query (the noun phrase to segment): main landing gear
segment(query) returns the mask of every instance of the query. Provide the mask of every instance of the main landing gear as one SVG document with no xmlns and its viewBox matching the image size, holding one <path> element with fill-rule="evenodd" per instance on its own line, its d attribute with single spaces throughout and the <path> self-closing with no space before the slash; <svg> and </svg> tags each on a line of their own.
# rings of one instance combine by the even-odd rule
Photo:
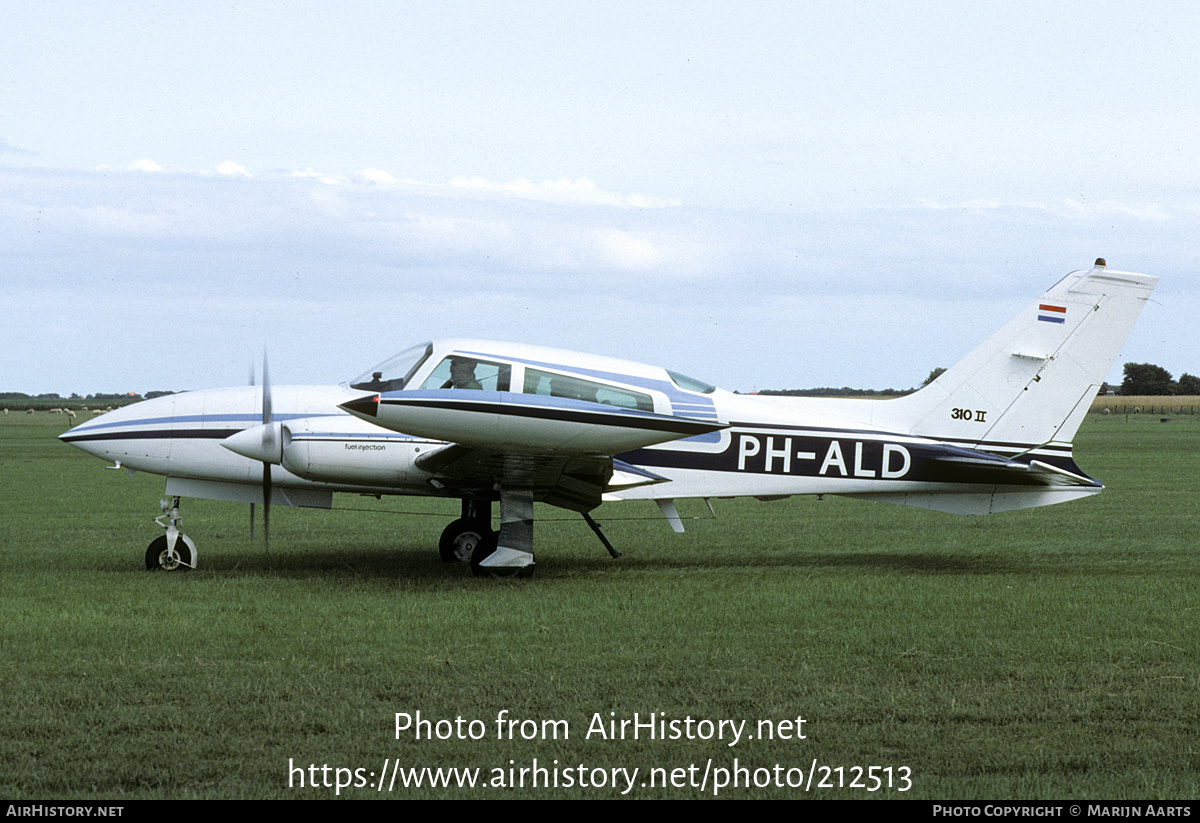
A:
<svg viewBox="0 0 1200 823">
<path fill-rule="evenodd" d="M 439 541 L 439 554 L 443 562 L 457 562 L 470 563 L 473 575 L 480 577 L 527 577 L 533 575 L 534 559 L 532 548 L 533 500 L 532 491 L 501 492 L 501 527 L 498 532 L 491 529 L 491 501 L 463 499 L 461 517 L 445 528 Z"/>
<path fill-rule="evenodd" d="M 491 501 L 463 499 L 461 516 L 446 527 L 439 540 L 439 554 L 443 562 L 470 563 L 473 574 L 478 577 L 530 577 L 534 570 L 533 539 L 533 493 L 528 491 L 513 491 L 500 493 L 501 513 L 501 529 L 497 532 L 491 528 Z M 585 511 L 582 516 L 614 559 L 621 556 L 602 532 L 598 523 Z"/>
<path fill-rule="evenodd" d="M 146 568 L 151 571 L 158 570 L 164 571 L 187 570 L 195 568 L 197 560 L 197 550 L 192 540 L 177 528 L 181 522 L 179 511 L 180 498 L 176 495 L 169 503 L 165 498 L 161 502 L 163 514 L 154 520 L 167 531 L 164 535 L 157 538 L 151 543 L 146 552 Z"/>
</svg>

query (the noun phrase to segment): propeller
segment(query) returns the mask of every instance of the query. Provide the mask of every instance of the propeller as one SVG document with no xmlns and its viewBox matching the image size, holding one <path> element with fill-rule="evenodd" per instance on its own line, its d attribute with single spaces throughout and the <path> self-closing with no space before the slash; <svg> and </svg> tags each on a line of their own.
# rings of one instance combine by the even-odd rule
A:
<svg viewBox="0 0 1200 823">
<path fill-rule="evenodd" d="M 267 353 L 264 346 L 262 375 L 262 450 L 264 454 L 274 450 L 275 427 L 271 426 L 272 420 L 272 402 L 268 369 Z M 263 460 L 263 514 L 264 548 L 269 551 L 269 516 L 271 492 L 271 463 Z"/>
<path fill-rule="evenodd" d="M 283 424 L 273 423 L 272 396 L 266 352 L 264 348 L 262 372 L 262 402 L 261 425 L 247 428 L 228 436 L 220 442 L 222 446 L 242 456 L 258 461 L 263 464 L 262 485 L 263 527 L 265 545 L 269 540 L 269 513 L 272 494 L 272 464 L 281 464 L 283 459 L 283 448 L 291 433 L 285 432 Z M 254 529 L 255 504 L 251 503 L 251 539 Z M 252 375 L 250 383 L 254 383 Z"/>
<path fill-rule="evenodd" d="M 270 454 L 275 443 L 275 432 L 272 426 L 272 402 L 269 378 L 267 354 L 264 346 L 262 377 L 262 426 L 260 455 Z M 259 457 L 263 464 L 263 477 L 262 484 L 263 492 L 264 546 L 269 549 L 269 514 L 271 491 L 271 463 Z M 255 503 L 250 503 L 250 540 L 254 539 L 255 513 Z M 255 386 L 254 364 L 252 362 L 249 368 L 249 386 Z"/>
<path fill-rule="evenodd" d="M 250 502 L 250 524 L 249 533 L 250 539 L 252 542 L 254 538 L 255 516 L 255 504 Z M 252 359 L 249 366 L 248 384 L 251 388 L 255 386 L 255 367 Z"/>
</svg>

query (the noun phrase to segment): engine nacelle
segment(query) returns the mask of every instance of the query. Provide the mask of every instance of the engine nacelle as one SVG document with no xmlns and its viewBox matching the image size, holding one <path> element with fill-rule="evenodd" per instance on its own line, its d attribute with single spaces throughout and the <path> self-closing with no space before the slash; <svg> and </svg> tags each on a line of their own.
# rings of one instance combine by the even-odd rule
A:
<svg viewBox="0 0 1200 823">
<path fill-rule="evenodd" d="M 444 444 L 387 432 L 373 426 L 365 433 L 360 429 L 361 423 L 340 415 L 337 419 L 337 431 L 330 431 L 330 420 L 323 418 L 309 418 L 288 422 L 283 431 L 282 465 L 290 473 L 308 480 L 354 485 L 409 486 L 422 482 L 431 475 L 415 467 L 417 457 Z"/>
</svg>

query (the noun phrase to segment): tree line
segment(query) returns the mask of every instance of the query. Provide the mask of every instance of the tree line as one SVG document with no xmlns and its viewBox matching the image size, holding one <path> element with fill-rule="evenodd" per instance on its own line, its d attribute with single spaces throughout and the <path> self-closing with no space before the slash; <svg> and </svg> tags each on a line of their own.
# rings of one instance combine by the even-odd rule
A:
<svg viewBox="0 0 1200 823">
<path fill-rule="evenodd" d="M 66 396 L 51 392 L 35 394 L 9 391 L 0 393 L 0 401 L 6 409 L 21 410 L 47 411 L 53 408 L 71 409 L 79 411 L 121 407 L 145 400 L 176 393 L 171 391 L 152 391 L 141 394 L 135 392 L 95 393 L 83 395 L 72 393 Z"/>
<path fill-rule="evenodd" d="M 1125 363 L 1124 368 L 1124 376 L 1122 384 L 1117 390 L 1117 395 L 1134 396 L 1191 396 L 1200 395 L 1200 378 L 1184 372 L 1176 382 L 1167 370 L 1157 365 L 1146 363 Z"/>
<path fill-rule="evenodd" d="M 1185 372 L 1176 382 L 1165 368 L 1152 364 L 1125 363 L 1124 368 L 1124 379 L 1115 394 L 1127 396 L 1200 396 L 1200 378 Z M 844 387 L 839 389 L 829 388 L 779 390 L 762 390 L 759 394 L 797 396 L 854 397 L 859 396 L 887 397 L 898 396 L 910 393 L 917 389 L 898 389 L 867 390 Z M 937 368 L 932 370 L 920 387 L 925 386 L 934 381 L 946 369 Z M 1102 395 L 1109 394 L 1112 388 L 1105 383 L 1100 390 Z"/>
</svg>

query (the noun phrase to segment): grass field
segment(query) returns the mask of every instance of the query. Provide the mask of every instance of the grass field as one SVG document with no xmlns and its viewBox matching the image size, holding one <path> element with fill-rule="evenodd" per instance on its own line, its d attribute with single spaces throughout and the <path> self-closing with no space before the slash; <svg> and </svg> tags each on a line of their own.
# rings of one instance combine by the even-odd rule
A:
<svg viewBox="0 0 1200 823">
<path fill-rule="evenodd" d="M 538 523 L 538 575 L 528 581 L 480 580 L 436 560 L 435 539 L 458 505 L 439 501 L 339 499 L 339 506 L 410 511 L 411 515 L 273 509 L 271 553 L 248 540 L 245 506 L 184 500 L 184 528 L 197 541 L 201 569 L 184 575 L 142 571 L 144 547 L 155 537 L 162 478 L 103 470 L 101 462 L 56 441 L 61 419 L 20 415 L 0 420 L 0 597 L 4 619 L 0 634 L 0 796 L 11 798 L 327 798 L 336 789 L 308 785 L 350 776 L 373 786 L 341 789 L 342 797 L 372 797 L 386 758 L 411 767 L 480 768 L 482 782 L 534 766 L 558 769 L 559 787 L 490 788 L 394 788 L 389 797 L 620 797 L 626 782 L 611 769 L 640 769 L 628 797 L 711 797 L 721 769 L 747 769 L 720 797 L 1007 799 L 1181 799 L 1200 795 L 1200 543 L 1200 419 L 1089 415 L 1076 440 L 1077 462 L 1109 487 L 1093 500 L 975 519 L 836 498 L 715 502 L 719 519 L 690 523 L 687 535 L 673 535 L 650 504 L 605 505 L 596 515 L 625 557 L 612 561 L 579 518 Z M 742 739 L 625 739 L 586 734 L 594 720 L 632 720 L 635 712 L 703 733 L 698 721 L 747 721 Z M 396 735 L 395 713 L 482 722 L 484 739 L 417 740 L 410 730 Z M 886 788 L 817 788 L 872 766 Z M 529 723 L 498 740 L 496 718 L 501 712 Z M 773 726 L 788 739 L 763 739 L 757 721 L 796 721 L 804 726 Z M 563 720 L 557 739 L 523 739 L 520 731 L 550 737 L 549 720 Z M 774 785 L 807 778 L 817 765 L 812 790 Z"/>
</svg>

